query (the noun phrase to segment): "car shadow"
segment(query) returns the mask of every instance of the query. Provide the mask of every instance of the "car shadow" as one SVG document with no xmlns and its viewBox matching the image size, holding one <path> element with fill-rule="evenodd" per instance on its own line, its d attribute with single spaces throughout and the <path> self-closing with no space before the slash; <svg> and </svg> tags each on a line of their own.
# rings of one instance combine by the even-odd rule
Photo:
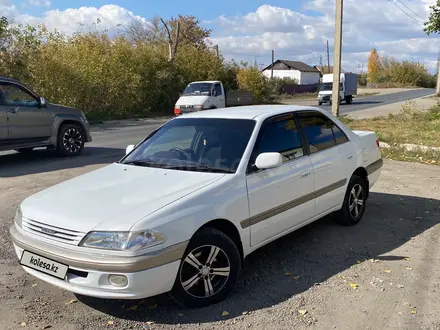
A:
<svg viewBox="0 0 440 330">
<path fill-rule="evenodd" d="M 92 308 L 117 318 L 145 322 L 149 321 L 158 324 L 197 324 L 211 322 L 241 316 L 243 312 L 251 312 L 281 303 L 342 272 L 359 262 L 369 259 L 380 259 L 390 261 L 402 260 L 405 256 L 389 253 L 440 222 L 440 201 L 416 197 L 379 193 L 371 193 L 367 210 L 361 223 L 351 227 L 338 226 L 332 216 L 328 216 L 278 240 L 256 251 L 247 258 L 241 278 L 233 293 L 225 301 L 209 307 L 200 309 L 182 309 L 173 302 L 167 294 L 148 299 L 131 301 L 111 300 L 103 300 L 77 295 L 78 300 Z M 229 316 L 222 317 L 222 311 L 229 311 Z M 293 276 L 286 276 L 286 272 L 290 272 Z M 144 285 L 149 285 L 147 278 Z"/>
<path fill-rule="evenodd" d="M 118 160 L 125 154 L 125 150 L 120 148 L 90 147 L 86 146 L 81 155 L 73 157 L 60 157 L 53 150 L 38 149 L 26 154 L 16 153 L 12 153 L 4 155 L 0 155 L 0 178 L 11 177 L 16 177 L 25 175 L 42 173 L 66 169 L 77 168 L 97 164 L 108 164 Z"/>
</svg>

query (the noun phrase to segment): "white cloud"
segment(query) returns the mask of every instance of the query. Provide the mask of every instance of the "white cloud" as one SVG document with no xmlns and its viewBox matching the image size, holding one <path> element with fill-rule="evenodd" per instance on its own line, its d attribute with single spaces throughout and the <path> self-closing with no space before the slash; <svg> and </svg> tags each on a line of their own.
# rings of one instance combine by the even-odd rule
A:
<svg viewBox="0 0 440 330">
<path fill-rule="evenodd" d="M 105 5 L 99 8 L 91 7 L 70 8 L 62 11 L 57 9 L 46 11 L 42 17 L 38 17 L 25 14 L 16 14 L 14 18 L 14 23 L 33 24 L 44 23 L 48 29 L 55 29 L 70 34 L 77 31 L 86 30 L 92 27 L 92 25 L 98 22 L 97 27 L 102 30 L 107 30 L 111 33 L 117 30 L 119 26 L 127 26 L 133 20 L 137 20 L 144 24 L 149 24 L 145 18 L 136 15 L 131 11 L 116 5 Z"/>
<path fill-rule="evenodd" d="M 51 1 L 49 0 L 29 0 L 29 4 L 33 6 L 48 7 L 48 9 L 51 5 Z"/>
<path fill-rule="evenodd" d="M 17 16 L 18 15 L 18 11 L 16 7 L 11 2 L 10 4 L 9 0 L 0 0 L 0 16 L 4 16 L 8 18 Z"/>
<path fill-rule="evenodd" d="M 326 63 L 326 40 L 328 40 L 332 49 L 334 34 L 335 0 L 305 0 L 304 13 L 296 12 L 289 9 L 266 5 L 261 6 L 255 11 L 242 16 L 228 17 L 220 17 L 210 23 L 218 26 L 213 29 L 216 33 L 212 41 L 217 44 L 227 57 L 232 57 L 232 54 L 243 54 L 243 59 L 251 59 L 251 55 L 260 56 L 257 61 L 266 64 L 270 61 L 270 51 L 274 48 L 277 58 L 302 60 L 312 65 L 319 63 L 321 55 L 324 63 Z M 429 69 L 434 70 L 440 39 L 434 36 L 428 37 L 423 32 L 423 22 L 427 20 L 430 11 L 429 6 L 434 4 L 437 0 L 427 0 L 394 2 L 385 0 L 363 0 L 361 6 L 359 0 L 344 0 L 343 40 L 343 67 L 348 70 L 355 70 L 363 63 L 365 69 L 369 51 L 375 46 L 379 51 L 400 60 L 404 59 L 423 62 Z M 314 11 L 315 15 L 310 14 L 305 10 Z M 396 5 L 400 5 L 400 10 Z"/>
</svg>

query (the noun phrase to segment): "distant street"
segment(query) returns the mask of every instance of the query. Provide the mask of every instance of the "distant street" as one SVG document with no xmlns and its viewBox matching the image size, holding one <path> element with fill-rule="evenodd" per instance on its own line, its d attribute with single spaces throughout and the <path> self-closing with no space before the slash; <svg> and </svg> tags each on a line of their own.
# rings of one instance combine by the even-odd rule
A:
<svg viewBox="0 0 440 330">
<path fill-rule="evenodd" d="M 376 107 L 394 103 L 407 101 L 413 99 L 430 95 L 435 93 L 435 89 L 417 89 L 395 93 L 386 94 L 355 98 L 352 104 L 348 105 L 343 102 L 340 107 L 340 113 L 342 114 Z M 326 110 L 331 111 L 331 106 L 327 104 L 323 104 L 321 107 Z"/>
</svg>

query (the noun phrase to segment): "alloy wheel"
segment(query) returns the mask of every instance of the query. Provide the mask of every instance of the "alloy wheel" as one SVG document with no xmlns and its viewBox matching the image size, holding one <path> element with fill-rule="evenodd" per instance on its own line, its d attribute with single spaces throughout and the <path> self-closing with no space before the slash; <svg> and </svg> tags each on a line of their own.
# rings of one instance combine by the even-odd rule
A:
<svg viewBox="0 0 440 330">
<path fill-rule="evenodd" d="M 349 200 L 349 207 L 350 215 L 351 215 L 353 219 L 357 219 L 362 213 L 364 206 L 364 200 L 363 189 L 361 185 L 359 184 L 355 184 L 357 185 L 354 185 L 350 193 Z"/>
<path fill-rule="evenodd" d="M 188 294 L 196 298 L 209 298 L 221 291 L 227 282 L 230 275 L 230 261 L 226 253 L 219 247 L 211 245 L 205 245 L 196 248 L 189 253 L 184 260 L 180 272 L 180 281 L 183 288 Z"/>
<path fill-rule="evenodd" d="M 63 141 L 63 145 L 64 149 L 70 153 L 75 153 L 81 149 L 83 142 L 83 137 L 81 132 L 78 128 L 70 127 L 64 132 L 62 143 Z"/>
</svg>

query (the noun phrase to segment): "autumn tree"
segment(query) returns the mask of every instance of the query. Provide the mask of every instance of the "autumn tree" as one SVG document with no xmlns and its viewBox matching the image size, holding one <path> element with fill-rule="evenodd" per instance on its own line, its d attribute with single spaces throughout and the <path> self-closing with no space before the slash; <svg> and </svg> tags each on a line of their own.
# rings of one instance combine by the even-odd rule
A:
<svg viewBox="0 0 440 330">
<path fill-rule="evenodd" d="M 430 6 L 430 9 L 432 9 L 432 11 L 429 17 L 427 22 L 424 23 L 425 26 L 424 31 L 427 35 L 429 35 L 433 33 L 440 33 L 440 0 L 437 0 L 436 4 Z"/>
<path fill-rule="evenodd" d="M 369 81 L 373 83 L 377 82 L 377 79 L 380 73 L 381 67 L 381 61 L 376 49 L 374 47 L 370 53 L 368 60 L 368 73 Z"/>
</svg>

